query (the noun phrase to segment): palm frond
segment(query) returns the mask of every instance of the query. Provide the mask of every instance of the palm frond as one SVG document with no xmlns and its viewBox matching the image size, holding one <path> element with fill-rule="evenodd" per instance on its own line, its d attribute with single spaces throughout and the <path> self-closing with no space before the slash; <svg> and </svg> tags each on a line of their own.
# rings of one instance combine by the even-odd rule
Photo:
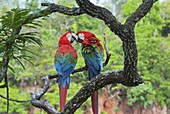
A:
<svg viewBox="0 0 170 114">
<path fill-rule="evenodd" d="M 15 72 L 12 66 L 10 65 L 8 65 L 8 67 L 14 74 Z"/>
<path fill-rule="evenodd" d="M 25 71 L 25 66 L 24 65 L 20 59 L 20 58 L 14 56 L 14 58 L 13 56 L 14 60 L 20 64 Z"/>
<path fill-rule="evenodd" d="M 38 21 L 30 20 L 27 22 L 28 17 L 30 13 L 30 10 L 26 9 L 22 9 L 16 8 L 7 12 L 1 17 L 0 18 L 0 54 L 4 52 L 8 52 L 9 56 L 15 60 L 25 69 L 24 64 L 23 66 L 22 60 L 25 60 L 31 63 L 32 63 L 29 58 L 30 58 L 27 54 L 32 53 L 30 54 L 35 54 L 29 47 L 34 45 L 42 46 L 42 44 L 41 39 L 37 36 L 38 32 L 32 32 L 32 29 L 37 29 L 37 27 L 41 27 L 41 21 Z M 31 27 L 31 30 L 24 33 L 19 33 L 19 31 L 16 35 L 16 31 L 22 26 L 29 27 L 28 31 Z M 10 49 L 8 45 L 8 43 L 10 45 Z"/>
</svg>

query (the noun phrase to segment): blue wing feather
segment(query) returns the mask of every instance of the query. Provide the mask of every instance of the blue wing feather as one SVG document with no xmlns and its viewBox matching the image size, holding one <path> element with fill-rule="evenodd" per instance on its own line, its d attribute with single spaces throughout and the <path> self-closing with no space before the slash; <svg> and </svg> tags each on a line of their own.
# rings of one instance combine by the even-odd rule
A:
<svg viewBox="0 0 170 114">
<path fill-rule="evenodd" d="M 85 60 L 86 65 L 87 63 L 89 74 L 89 78 L 91 79 L 95 77 L 96 75 L 100 74 L 100 73 L 102 70 L 102 56 L 103 56 L 101 52 L 98 51 L 100 50 L 95 49 L 89 53 L 82 52 L 82 54 Z"/>
<path fill-rule="evenodd" d="M 55 61 L 54 65 L 59 75 L 58 79 L 57 80 L 57 81 L 59 85 L 61 81 L 62 83 L 62 87 L 64 88 L 67 82 L 69 86 L 70 82 L 70 74 L 73 72 L 76 65 L 76 60 L 74 61 L 70 61 L 76 58 L 72 57 L 74 56 L 70 56 L 72 55 L 68 53 L 68 54 L 63 55 L 65 56 L 57 56 L 55 57 Z"/>
</svg>

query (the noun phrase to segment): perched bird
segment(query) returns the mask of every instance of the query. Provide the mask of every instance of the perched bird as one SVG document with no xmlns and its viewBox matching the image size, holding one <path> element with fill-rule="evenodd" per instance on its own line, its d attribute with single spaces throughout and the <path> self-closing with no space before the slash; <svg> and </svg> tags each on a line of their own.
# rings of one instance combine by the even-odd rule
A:
<svg viewBox="0 0 170 114">
<path fill-rule="evenodd" d="M 78 41 L 82 43 L 82 54 L 84 58 L 86 66 L 88 67 L 88 72 L 89 78 L 90 80 L 98 75 L 102 70 L 102 62 L 103 52 L 103 48 L 101 44 L 100 45 L 100 40 L 97 38 L 96 37 L 93 33 L 85 31 L 80 31 L 76 34 L 78 37 Z M 92 95 L 91 99 L 92 101 L 92 106 L 93 112 L 94 114 L 98 114 L 98 91 L 95 91 Z"/>
<path fill-rule="evenodd" d="M 54 64 L 57 72 L 58 72 L 59 78 L 58 76 L 57 82 L 59 86 L 60 102 L 60 110 L 61 112 L 64 107 L 66 102 L 67 89 L 69 88 L 70 82 L 70 74 L 73 72 L 77 62 L 77 56 L 78 58 L 76 51 L 71 44 L 74 40 L 73 35 L 73 33 L 69 32 L 67 32 L 61 36 L 58 43 L 58 47 L 55 54 Z"/>
</svg>

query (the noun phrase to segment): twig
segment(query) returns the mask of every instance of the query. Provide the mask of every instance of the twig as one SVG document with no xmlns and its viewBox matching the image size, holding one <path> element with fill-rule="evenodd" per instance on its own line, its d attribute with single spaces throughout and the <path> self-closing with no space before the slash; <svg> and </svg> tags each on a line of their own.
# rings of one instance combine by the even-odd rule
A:
<svg viewBox="0 0 170 114">
<path fill-rule="evenodd" d="M 21 103 L 25 102 L 29 102 L 31 100 L 15 100 L 17 99 L 8 98 L 2 95 L 0 95 L 0 97 L 7 100 L 8 99 L 10 101 Z"/>
<path fill-rule="evenodd" d="M 4 79 L 5 79 L 6 88 L 7 100 L 7 114 L 9 111 L 9 92 L 8 81 L 7 74 Z"/>
<path fill-rule="evenodd" d="M 56 75 L 48 75 L 48 78 L 51 79 L 58 78 L 58 74 L 54 74 Z"/>
<path fill-rule="evenodd" d="M 49 80 L 50 75 L 48 75 L 45 77 L 45 81 L 44 88 L 40 90 L 36 93 L 34 94 L 36 99 L 40 99 L 47 91 L 50 87 L 50 78 Z M 51 75 L 51 77 L 52 77 L 52 76 Z"/>
<path fill-rule="evenodd" d="M 5 88 L 6 86 L 6 84 L 2 84 L 4 85 L 0 85 L 0 88 Z"/>
<path fill-rule="evenodd" d="M 119 97 L 120 91 L 118 91 L 113 95 L 112 95 L 107 99 L 105 100 L 103 105 L 104 105 L 105 108 L 110 108 L 107 106 L 107 102 L 108 102 L 114 98 L 114 97 L 121 98 Z M 116 106 L 117 106 L 117 105 L 116 104 Z"/>
<path fill-rule="evenodd" d="M 106 44 L 106 40 L 105 33 L 103 34 L 104 44 L 104 48 L 106 51 L 106 59 L 104 63 L 103 62 L 103 67 L 107 65 L 110 59 L 111 54 L 110 53 Z"/>
<path fill-rule="evenodd" d="M 110 100 L 116 96 L 117 96 L 117 98 L 120 93 L 120 91 L 117 91 L 114 95 L 110 94 L 112 95 L 104 101 L 106 102 Z"/>
<path fill-rule="evenodd" d="M 85 71 L 87 70 L 87 66 L 85 66 L 74 70 L 72 74 L 80 72 Z"/>
</svg>

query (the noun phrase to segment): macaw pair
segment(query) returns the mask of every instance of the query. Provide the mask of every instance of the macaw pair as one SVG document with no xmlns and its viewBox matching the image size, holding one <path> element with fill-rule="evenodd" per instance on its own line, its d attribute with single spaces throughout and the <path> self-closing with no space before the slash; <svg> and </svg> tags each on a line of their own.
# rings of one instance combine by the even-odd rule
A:
<svg viewBox="0 0 170 114">
<path fill-rule="evenodd" d="M 64 107 L 66 102 L 67 89 L 69 88 L 70 82 L 70 75 L 73 72 L 77 62 L 77 56 L 78 58 L 76 51 L 71 44 L 74 40 L 81 43 L 82 45 L 82 56 L 84 57 L 85 63 L 88 69 L 88 73 L 89 77 L 90 80 L 98 75 L 102 70 L 102 65 L 103 49 L 102 44 L 101 46 L 100 41 L 93 33 L 84 31 L 79 31 L 76 35 L 70 32 L 67 32 L 60 37 L 58 44 L 58 48 L 56 51 L 54 63 L 59 76 L 57 80 L 58 84 L 59 84 L 60 102 L 60 110 L 61 112 Z M 92 93 L 92 98 L 91 96 L 92 102 L 92 106 L 93 112 L 94 114 L 98 114 L 98 91 L 96 91 Z"/>
</svg>

